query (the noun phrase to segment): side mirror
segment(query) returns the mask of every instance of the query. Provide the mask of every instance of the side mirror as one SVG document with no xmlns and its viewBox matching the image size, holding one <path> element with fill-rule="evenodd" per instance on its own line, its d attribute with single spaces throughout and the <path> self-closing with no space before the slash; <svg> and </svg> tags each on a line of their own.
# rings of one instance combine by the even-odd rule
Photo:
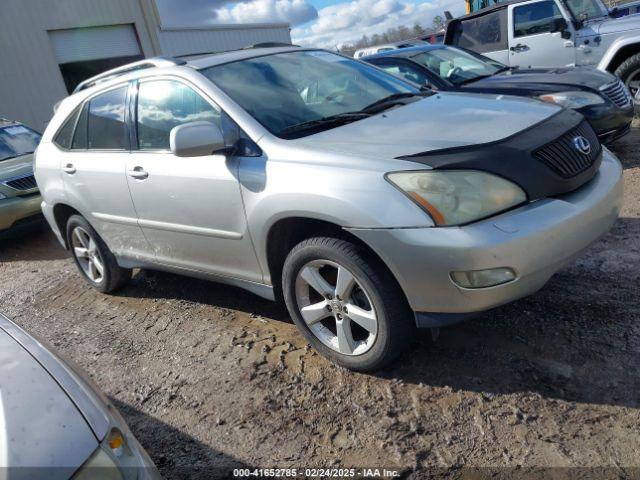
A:
<svg viewBox="0 0 640 480">
<path fill-rule="evenodd" d="M 210 122 L 201 121 L 184 124 L 173 128 L 170 133 L 170 148 L 173 154 L 179 157 L 193 157 L 206 156 L 226 150 L 224 138 L 220 127 Z"/>
<path fill-rule="evenodd" d="M 565 19 L 563 18 L 554 18 L 551 22 L 551 27 L 550 32 L 552 33 L 559 32 L 563 32 L 567 30 L 568 29 L 568 25 Z"/>
</svg>

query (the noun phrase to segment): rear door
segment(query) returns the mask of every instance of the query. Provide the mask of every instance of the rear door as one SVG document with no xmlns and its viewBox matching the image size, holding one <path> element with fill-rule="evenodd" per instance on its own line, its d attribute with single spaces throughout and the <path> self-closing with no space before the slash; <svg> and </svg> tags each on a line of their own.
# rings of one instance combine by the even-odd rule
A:
<svg viewBox="0 0 640 480">
<path fill-rule="evenodd" d="M 522 68 L 575 66 L 576 56 L 573 39 L 573 32 L 569 30 L 572 38 L 563 38 L 561 32 L 552 32 L 554 22 L 565 18 L 559 5 L 555 0 L 543 0 L 516 4 L 508 6 L 509 16 L 509 59 L 508 64 Z M 568 22 L 568 29 L 572 28 Z"/>
<path fill-rule="evenodd" d="M 170 133 L 173 128 L 185 123 L 205 120 L 219 125 L 224 129 L 223 120 L 227 118 L 207 96 L 189 83 L 175 77 L 142 79 L 139 83 L 133 136 L 134 148 L 127 162 L 127 179 L 138 216 L 139 225 L 152 246 L 157 262 L 190 270 L 261 282 L 262 274 L 248 232 L 238 178 L 239 158 L 217 154 L 190 158 L 174 156 L 170 150 Z"/>
<path fill-rule="evenodd" d="M 76 126 L 70 147 L 63 155 L 61 164 L 66 194 L 70 200 L 70 204 L 79 209 L 104 240 L 112 251 L 118 255 L 132 257 L 148 257 L 150 253 L 149 245 L 137 223 L 137 217 L 130 194 L 125 173 L 127 160 L 129 156 L 129 138 L 127 126 L 126 105 L 129 86 L 127 82 L 97 94 L 87 100 L 82 107 L 76 121 L 72 116 L 61 130 L 69 127 L 68 123 L 75 120 Z"/>
</svg>

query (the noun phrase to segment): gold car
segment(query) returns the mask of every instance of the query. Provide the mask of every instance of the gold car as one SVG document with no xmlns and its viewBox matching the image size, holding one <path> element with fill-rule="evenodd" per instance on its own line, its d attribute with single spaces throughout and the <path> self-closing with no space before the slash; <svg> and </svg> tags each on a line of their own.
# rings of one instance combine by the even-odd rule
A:
<svg viewBox="0 0 640 480">
<path fill-rule="evenodd" d="M 41 138 L 40 134 L 21 124 L 0 119 L 0 233 L 14 226 L 29 223 L 34 220 L 39 220 L 41 215 L 41 198 L 33 172 L 33 154 Z"/>
</svg>

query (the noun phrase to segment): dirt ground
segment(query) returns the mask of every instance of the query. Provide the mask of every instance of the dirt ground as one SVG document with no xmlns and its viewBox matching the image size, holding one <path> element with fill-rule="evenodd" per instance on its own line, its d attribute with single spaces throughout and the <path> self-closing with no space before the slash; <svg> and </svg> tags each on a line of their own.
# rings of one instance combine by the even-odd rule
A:
<svg viewBox="0 0 640 480">
<path fill-rule="evenodd" d="M 284 308 L 232 287 L 155 272 L 137 272 L 130 286 L 113 296 L 102 295 L 84 284 L 71 260 L 46 230 L 0 243 L 0 310 L 84 367 L 121 411 L 166 478 L 214 478 L 228 475 L 233 467 L 394 467 L 406 478 L 434 477 L 497 478 L 519 475 L 564 478 L 640 478 L 640 129 L 636 129 L 614 149 L 625 165 L 625 209 L 611 233 L 553 278 L 545 288 L 533 296 L 485 314 L 465 324 L 443 330 L 434 344 L 428 332 L 422 332 L 397 366 L 376 375 L 356 374 L 334 366 L 311 350 L 289 320 Z"/>
</svg>

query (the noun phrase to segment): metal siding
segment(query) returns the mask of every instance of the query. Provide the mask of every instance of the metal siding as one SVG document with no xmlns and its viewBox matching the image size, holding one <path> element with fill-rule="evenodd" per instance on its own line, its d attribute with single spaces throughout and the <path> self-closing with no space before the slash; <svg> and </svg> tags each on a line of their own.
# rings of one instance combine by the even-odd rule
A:
<svg viewBox="0 0 640 480">
<path fill-rule="evenodd" d="M 159 38 L 163 54 L 167 56 L 180 56 L 237 49 L 254 44 L 269 41 L 291 43 L 290 29 L 285 26 L 269 27 L 239 26 L 235 28 L 226 27 L 199 30 L 195 29 L 189 30 L 159 30 Z"/>
<path fill-rule="evenodd" d="M 144 55 L 150 56 L 154 54 L 138 1 L 128 0 L 55 0 L 0 0 L 0 86 L 0 117 L 6 117 L 20 121 L 40 131 L 44 130 L 53 113 L 53 105 L 67 95 L 66 90 L 48 33 L 52 30 L 122 24 L 135 24 Z"/>
</svg>

